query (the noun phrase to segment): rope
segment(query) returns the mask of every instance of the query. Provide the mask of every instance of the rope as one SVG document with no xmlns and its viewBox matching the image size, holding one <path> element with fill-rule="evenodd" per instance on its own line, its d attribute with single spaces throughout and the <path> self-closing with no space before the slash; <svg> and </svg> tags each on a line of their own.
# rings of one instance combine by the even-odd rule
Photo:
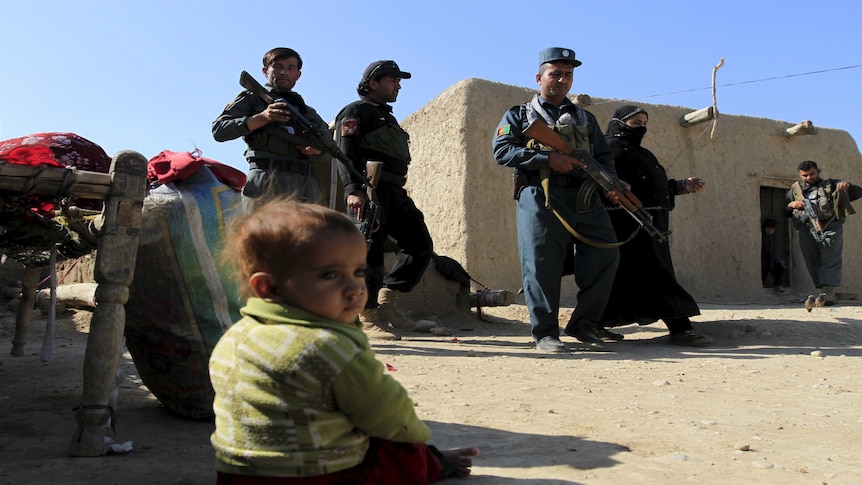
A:
<svg viewBox="0 0 862 485">
<path fill-rule="evenodd" d="M 484 314 L 482 310 L 482 303 L 485 296 L 492 290 L 486 287 L 478 294 L 476 304 L 477 316 L 480 321 L 486 321 Z"/>
<path fill-rule="evenodd" d="M 20 197 L 25 197 L 33 194 L 40 179 L 43 172 L 44 172 L 46 165 L 38 165 L 30 176 L 27 177 L 27 184 L 21 192 Z"/>
<path fill-rule="evenodd" d="M 83 257 L 78 257 L 80 258 L 75 259 L 73 263 L 59 280 L 58 279 L 57 285 L 61 285 L 65 279 L 77 265 Z M 51 274 L 38 283 L 36 286 L 37 288 L 46 282 L 51 279 Z M 52 272 L 55 270 L 52 268 Z"/>
<path fill-rule="evenodd" d="M 484 296 L 493 291 L 490 287 L 480 282 L 471 276 L 469 276 L 471 281 L 472 281 L 483 288 L 479 293 L 476 303 L 477 317 L 480 321 L 486 321 L 482 309 L 482 303 Z"/>
</svg>

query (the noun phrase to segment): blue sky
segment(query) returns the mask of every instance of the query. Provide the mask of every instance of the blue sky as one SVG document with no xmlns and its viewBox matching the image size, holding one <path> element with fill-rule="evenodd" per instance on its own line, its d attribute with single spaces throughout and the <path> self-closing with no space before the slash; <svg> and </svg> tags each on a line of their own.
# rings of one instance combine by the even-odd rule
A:
<svg viewBox="0 0 862 485">
<path fill-rule="evenodd" d="M 82 0 L 74 2 L 0 0 L 0 94 L 0 140 L 45 131 L 72 131 L 101 145 L 110 154 L 123 149 L 137 150 L 149 159 L 163 149 L 182 151 L 200 148 L 206 156 L 246 170 L 241 139 L 219 144 L 211 138 L 210 123 L 239 91 L 238 78 L 242 69 L 260 77 L 261 57 L 270 47 L 294 47 L 304 59 L 303 74 L 295 89 L 328 121 L 357 96 L 354 90 L 365 67 L 376 59 L 394 59 L 414 77 L 402 82 L 402 91 L 393 109 L 402 120 L 459 80 L 475 78 L 535 88 L 537 52 L 548 46 L 571 47 L 585 64 L 576 70 L 572 93 L 694 108 L 711 105 L 711 70 L 723 56 L 725 64 L 718 72 L 718 106 L 721 113 L 777 119 L 793 124 L 809 118 L 819 127 L 843 129 L 861 141 L 862 71 L 862 60 L 860 36 L 862 7 L 858 1 L 598 1 L 539 2 L 502 0 L 374 1 L 258 1 L 252 2 L 153 0 L 147 2 Z M 825 73 L 793 76 L 818 70 Z"/>
</svg>

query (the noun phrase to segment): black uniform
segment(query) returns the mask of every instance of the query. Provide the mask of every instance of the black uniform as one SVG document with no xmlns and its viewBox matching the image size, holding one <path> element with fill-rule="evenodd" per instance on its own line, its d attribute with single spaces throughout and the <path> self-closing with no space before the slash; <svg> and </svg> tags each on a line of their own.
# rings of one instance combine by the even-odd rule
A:
<svg viewBox="0 0 862 485">
<path fill-rule="evenodd" d="M 433 244 L 422 214 L 404 189 L 410 158 L 408 142 L 410 137 L 399 125 L 389 105 L 381 104 L 363 96 L 360 100 L 352 103 L 343 108 L 336 117 L 335 137 L 339 147 L 355 165 L 358 173 L 365 173 L 366 161 L 381 161 L 383 172 L 376 188 L 376 193 L 379 203 L 380 228 L 373 234 L 367 260 L 369 271 L 366 278 L 370 297 L 367 306 L 373 309 L 377 304 L 375 295 L 382 286 L 402 292 L 409 292 L 419 282 L 432 256 Z M 396 261 L 391 271 L 383 278 L 384 256 L 384 247 L 387 237 L 393 237 L 399 248 Z M 344 188 L 345 196 L 357 191 L 364 191 L 363 182 L 340 165 L 339 169 Z"/>
</svg>

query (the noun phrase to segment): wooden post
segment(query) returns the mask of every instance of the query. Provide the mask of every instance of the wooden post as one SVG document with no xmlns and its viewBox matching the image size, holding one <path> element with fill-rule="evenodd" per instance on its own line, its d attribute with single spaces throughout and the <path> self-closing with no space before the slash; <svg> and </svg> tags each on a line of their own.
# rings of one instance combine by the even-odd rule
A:
<svg viewBox="0 0 862 485">
<path fill-rule="evenodd" d="M 97 286 L 95 296 L 96 306 L 93 313 L 84 361 L 82 400 L 76 411 L 78 429 L 71 442 L 69 451 L 71 456 L 100 456 L 105 454 L 106 427 L 115 410 L 108 407 L 111 392 L 116 383 L 116 375 L 122 350 L 125 321 L 124 305 L 129 295 L 128 286 L 132 281 L 139 242 L 143 204 L 147 182 L 146 175 L 147 161 L 141 154 L 131 151 L 121 151 L 115 155 L 111 165 L 111 186 L 102 214 L 95 224 L 99 235 L 94 273 Z"/>
<path fill-rule="evenodd" d="M 508 306 L 515 302 L 516 295 L 510 291 L 506 290 L 484 290 L 486 291 L 472 292 L 469 297 L 470 305 L 471 307 L 494 306 Z"/>
<path fill-rule="evenodd" d="M 34 306 L 36 291 L 42 267 L 25 267 L 22 279 L 22 288 L 21 295 L 16 312 L 16 319 L 15 334 L 13 338 L 11 356 L 23 356 L 29 327 L 32 317 Z"/>
<path fill-rule="evenodd" d="M 788 137 L 800 135 L 813 135 L 817 134 L 817 130 L 813 124 L 810 120 L 805 120 L 791 127 L 784 130 L 783 135 Z"/>
<path fill-rule="evenodd" d="M 715 118 L 716 110 L 711 106 L 687 114 L 680 118 L 680 126 L 687 127 L 706 122 Z"/>
</svg>

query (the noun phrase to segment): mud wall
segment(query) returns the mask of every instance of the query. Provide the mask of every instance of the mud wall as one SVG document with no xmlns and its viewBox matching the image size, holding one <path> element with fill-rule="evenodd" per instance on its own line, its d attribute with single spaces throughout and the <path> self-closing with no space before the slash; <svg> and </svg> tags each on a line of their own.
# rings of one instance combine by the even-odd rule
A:
<svg viewBox="0 0 862 485">
<path fill-rule="evenodd" d="M 650 114 L 649 130 L 643 145 L 655 153 L 673 179 L 696 175 L 705 178 L 709 187 L 699 194 L 679 197 L 671 218 L 671 247 L 679 280 L 700 301 L 756 301 L 763 298 L 759 264 L 761 219 L 770 209 L 761 207 L 761 189 L 770 188 L 782 193 L 796 178 L 799 161 L 817 160 L 825 177 L 843 178 L 858 183 L 862 157 L 854 140 L 845 131 L 819 128 L 816 135 L 784 136 L 784 130 L 805 118 L 791 122 L 722 114 L 718 118 L 714 138 L 710 137 L 712 122 L 681 128 L 680 117 L 705 106 L 691 108 L 595 98 L 589 110 L 596 115 L 604 131 L 613 111 L 622 104 L 642 105 Z M 496 288 L 518 290 L 520 283 L 511 169 L 495 164 L 491 147 L 492 136 L 505 110 L 531 98 L 535 90 L 476 79 L 457 82 L 401 123 L 411 136 L 412 161 L 407 189 L 425 215 L 437 252 L 458 259 L 478 281 Z M 845 228 L 843 284 L 839 291 L 852 292 L 862 291 L 862 258 L 857 257 L 862 239 L 862 215 L 851 216 Z M 791 267 L 792 291 L 805 294 L 813 288 L 797 248 L 795 230 L 786 229 L 792 255 Z M 564 278 L 564 298 L 571 300 L 577 290 L 571 277 Z"/>
</svg>

